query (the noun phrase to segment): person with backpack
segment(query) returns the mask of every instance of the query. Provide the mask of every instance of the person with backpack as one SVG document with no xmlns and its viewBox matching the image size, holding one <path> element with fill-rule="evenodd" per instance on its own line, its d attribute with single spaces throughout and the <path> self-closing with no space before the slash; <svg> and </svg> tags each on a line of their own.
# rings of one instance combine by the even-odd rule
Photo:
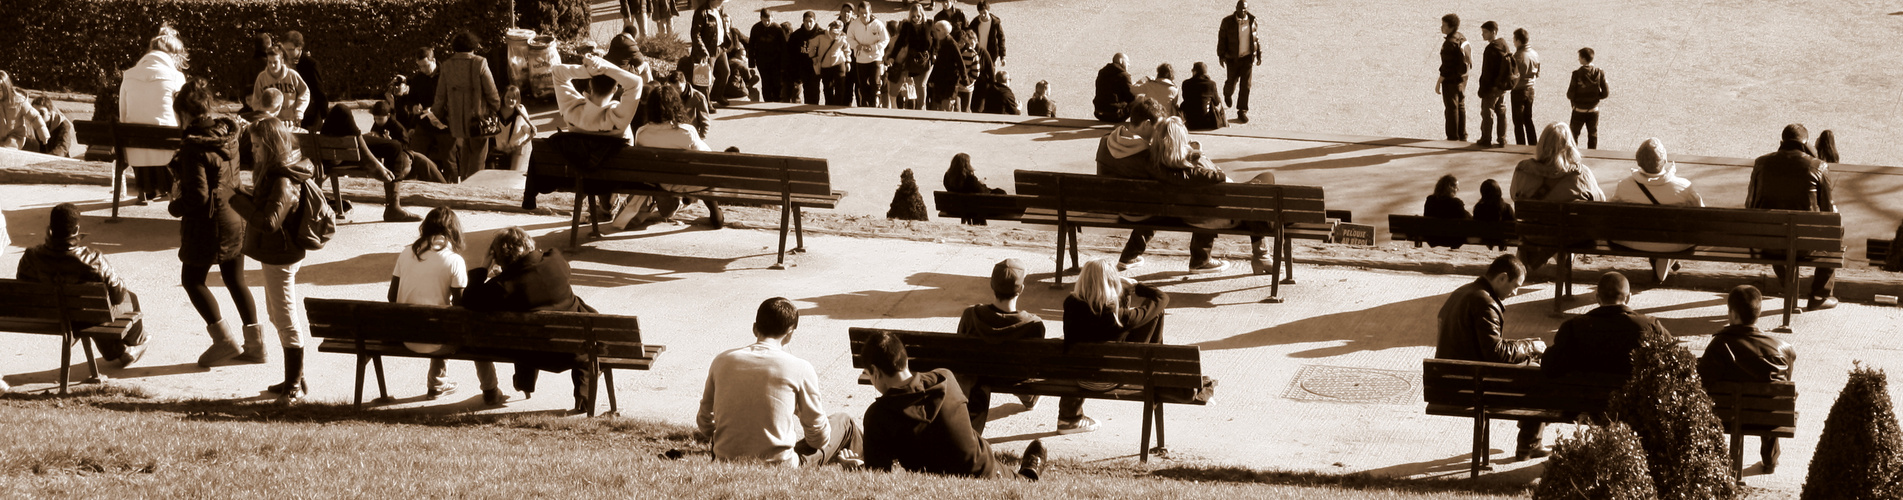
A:
<svg viewBox="0 0 1903 500">
<path fill-rule="evenodd" d="M 287 124 L 276 118 L 269 118 L 251 127 L 249 133 L 257 163 L 252 197 L 254 206 L 245 235 L 245 255 L 260 262 L 265 280 L 266 308 L 272 322 L 276 326 L 284 355 L 284 382 L 268 387 L 266 391 L 280 395 L 278 402 L 288 404 L 301 400 L 309 392 L 303 378 L 305 330 L 303 314 L 295 288 L 296 274 L 309 251 L 320 246 L 334 230 L 334 216 L 323 199 L 322 192 L 312 181 L 314 170 L 312 163 L 301 156 Z M 247 338 L 247 345 L 255 343 L 262 349 L 262 339 Z"/>
<path fill-rule="evenodd" d="M 1505 147 L 1506 127 L 1509 120 L 1505 112 L 1504 97 L 1516 84 L 1519 77 L 1517 67 L 1512 61 L 1513 54 L 1506 40 L 1498 36 L 1498 25 L 1493 21 L 1486 21 L 1481 28 L 1482 39 L 1488 44 L 1483 54 L 1478 94 L 1481 99 L 1481 121 L 1480 140 L 1477 144 L 1483 147 Z"/>
<path fill-rule="evenodd" d="M 246 363 L 265 362 L 263 351 L 254 349 L 241 350 L 233 325 L 222 317 L 219 304 L 204 282 L 213 266 L 217 267 L 240 316 L 246 339 L 253 339 L 261 334 L 253 298 L 244 278 L 242 254 L 246 222 L 232 206 L 233 190 L 239 187 L 236 152 L 240 127 L 233 118 L 213 116 L 213 95 L 205 80 L 196 77 L 188 80 L 172 102 L 173 113 L 184 126 L 182 144 L 168 166 L 170 175 L 177 179 L 177 196 L 168 204 L 168 213 L 180 218 L 179 258 L 182 264 L 181 283 L 190 302 L 206 323 L 213 344 L 197 359 L 200 367 L 210 367 L 234 358 Z"/>
</svg>

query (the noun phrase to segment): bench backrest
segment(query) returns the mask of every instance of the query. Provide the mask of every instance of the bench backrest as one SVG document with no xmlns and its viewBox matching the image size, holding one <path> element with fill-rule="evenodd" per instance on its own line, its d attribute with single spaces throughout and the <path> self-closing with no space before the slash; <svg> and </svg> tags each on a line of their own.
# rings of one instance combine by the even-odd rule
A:
<svg viewBox="0 0 1903 500">
<path fill-rule="evenodd" d="M 1096 175 L 1017 170 L 1015 176 L 1018 194 L 1029 197 L 1030 208 L 1076 212 L 1226 219 L 1289 223 L 1324 223 L 1326 219 L 1322 188 L 1314 186 L 1232 183 L 1203 186 L 1172 186 L 1158 181 L 1114 178 Z"/>
<path fill-rule="evenodd" d="M 935 206 L 943 213 L 956 215 L 961 217 L 1004 218 L 1023 214 L 1031 197 L 1006 194 L 972 193 L 956 193 L 936 190 L 933 194 Z"/>
<path fill-rule="evenodd" d="M 1843 248 L 1843 227 L 1839 213 L 1735 208 L 1703 208 L 1606 202 L 1555 202 L 1527 201 L 1519 203 L 1517 231 L 1528 243 L 1552 244 L 1558 241 L 1585 239 L 1688 244 L 1699 246 L 1825 252 L 1841 252 Z"/>
<path fill-rule="evenodd" d="M 1624 384 L 1623 377 L 1601 374 L 1575 374 L 1555 379 L 1548 379 L 1537 366 L 1438 359 L 1425 359 L 1423 366 L 1423 391 L 1427 403 L 1434 404 L 1507 408 L 1524 408 L 1579 412 L 1604 412 L 1612 394 Z"/>
<path fill-rule="evenodd" d="M 991 343 L 977 337 L 952 334 L 854 327 L 848 330 L 854 368 L 868 366 L 860 354 L 864 340 L 874 332 L 883 331 L 897 334 L 906 348 L 911 369 L 917 371 L 945 368 L 962 375 L 1000 378 L 1101 381 L 1156 388 L 1200 388 L 1201 382 L 1200 350 L 1196 346 L 1125 343 L 1080 343 L 1066 349 L 1062 340 L 1019 340 Z"/>
<path fill-rule="evenodd" d="M 1389 215 L 1389 226 L 1392 239 L 1398 241 L 1409 241 L 1420 242 L 1437 238 L 1461 238 L 1474 243 L 1491 240 L 1496 241 L 1513 241 L 1519 238 L 1514 221 L 1484 221 L 1434 218 L 1414 215 Z"/>
<path fill-rule="evenodd" d="M 311 133 L 299 133 L 297 137 L 299 147 L 305 157 L 323 164 L 332 165 L 351 163 L 362 161 L 358 144 L 358 137 L 341 137 L 327 136 Z"/>
<path fill-rule="evenodd" d="M 530 174 L 635 182 L 697 186 L 748 191 L 783 192 L 797 196 L 830 197 L 833 193 L 826 159 L 739 153 L 660 149 L 633 146 L 624 147 L 603 161 L 598 169 L 579 173 L 572 169 L 559 150 L 546 139 L 536 139 L 530 161 Z"/>
<path fill-rule="evenodd" d="M 463 346 L 587 354 L 615 358 L 646 358 L 636 317 L 572 312 L 498 313 L 478 312 L 452 306 L 428 306 L 339 299 L 307 298 L 305 304 L 312 337 L 333 339 L 451 344 Z"/>
<path fill-rule="evenodd" d="M 1881 262 L 1885 261 L 1893 245 L 1893 241 L 1884 239 L 1867 239 L 1866 256 L 1868 260 L 1880 266 Z"/>
<path fill-rule="evenodd" d="M 177 150 L 181 145 L 182 132 L 180 127 L 87 120 L 74 122 L 76 139 L 79 144 L 102 146 L 117 148 L 136 148 L 170 150 Z"/>
<path fill-rule="evenodd" d="M 108 292 L 102 283 L 54 285 L 10 279 L 0 279 L 0 331 L 21 333 L 60 334 L 70 325 L 103 324 L 112 322 L 114 317 Z"/>
<path fill-rule="evenodd" d="M 1798 414 L 1795 409 L 1798 392 L 1794 382 L 1784 381 L 1761 383 L 1746 383 L 1705 380 L 1704 386 L 1714 403 L 1714 412 L 1726 423 L 1737 423 L 1747 427 L 1793 427 L 1797 425 Z"/>
</svg>

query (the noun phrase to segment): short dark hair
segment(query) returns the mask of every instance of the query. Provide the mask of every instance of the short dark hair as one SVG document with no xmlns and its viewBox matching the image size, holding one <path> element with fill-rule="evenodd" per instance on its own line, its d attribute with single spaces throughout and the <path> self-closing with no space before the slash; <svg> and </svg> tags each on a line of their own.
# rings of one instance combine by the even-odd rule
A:
<svg viewBox="0 0 1903 500">
<path fill-rule="evenodd" d="M 1490 20 L 1485 22 L 1481 26 L 1481 30 L 1486 31 L 1498 32 L 1498 26 L 1496 22 Z"/>
<path fill-rule="evenodd" d="M 908 368 L 908 356 L 904 345 L 897 335 L 881 330 L 873 333 L 867 337 L 861 346 L 859 354 L 868 367 L 872 368 L 884 375 L 890 376 Z"/>
<path fill-rule="evenodd" d="M 72 243 L 77 236 L 81 218 L 80 210 L 72 203 L 61 203 L 53 208 L 49 215 L 46 237 L 47 243 Z"/>
<path fill-rule="evenodd" d="M 677 86 L 669 85 L 663 85 L 650 89 L 654 91 L 645 97 L 644 104 L 647 111 L 646 123 L 684 123 L 688 121 L 687 111 L 682 92 Z"/>
<path fill-rule="evenodd" d="M 1517 280 L 1524 276 L 1526 269 L 1523 263 L 1513 254 L 1509 253 L 1505 253 L 1495 258 L 1490 264 L 1485 272 L 1486 277 L 1490 277 L 1504 274 L 1511 280 Z"/>
<path fill-rule="evenodd" d="M 283 54 L 283 49 L 279 46 L 274 44 L 272 45 L 264 46 L 259 51 L 258 59 L 263 60 L 268 60 L 274 57 L 281 57 Z"/>
<path fill-rule="evenodd" d="M 1578 53 L 1580 58 L 1584 61 L 1588 63 L 1592 62 L 1594 59 L 1595 51 L 1589 47 L 1586 47 L 1579 49 Z"/>
<path fill-rule="evenodd" d="M 469 30 L 462 30 L 453 37 L 451 46 L 452 52 L 474 52 L 481 49 L 481 41 L 479 37 Z"/>
<path fill-rule="evenodd" d="M 434 59 L 434 52 L 432 47 L 423 47 L 416 50 L 414 60 Z"/>
<path fill-rule="evenodd" d="M 1595 296 L 1602 305 L 1618 302 L 1622 302 L 1630 298 L 1630 286 L 1628 278 L 1616 271 L 1609 271 L 1602 275 L 1595 290 Z"/>
<path fill-rule="evenodd" d="M 287 32 L 284 37 L 283 43 L 300 49 L 305 47 L 304 35 L 298 31 L 293 30 Z"/>
<path fill-rule="evenodd" d="M 1199 61 L 1192 64 L 1192 76 L 1202 76 L 1207 74 L 1206 63 Z"/>
<path fill-rule="evenodd" d="M 53 102 L 49 96 L 43 94 L 34 98 L 31 102 L 31 106 L 38 108 L 54 108 Z"/>
<path fill-rule="evenodd" d="M 392 106 L 389 101 L 379 99 L 372 103 L 370 109 L 370 113 L 374 116 L 387 116 L 391 114 L 392 110 Z"/>
<path fill-rule="evenodd" d="M 1442 24 L 1449 27 L 1454 30 L 1458 30 L 1460 26 L 1460 19 L 1458 15 L 1453 13 L 1450 13 L 1443 16 L 1441 19 Z"/>
<path fill-rule="evenodd" d="M 607 75 L 597 75 L 589 78 L 589 85 L 590 95 L 604 95 L 613 93 L 619 84 L 615 79 Z"/>
<path fill-rule="evenodd" d="M 182 118 L 186 116 L 201 117 L 210 114 L 214 107 L 214 97 L 212 91 L 204 78 L 195 76 L 188 76 L 186 82 L 176 96 L 173 105 L 174 112 Z M 182 123 L 183 126 L 191 126 L 187 123 Z"/>
<path fill-rule="evenodd" d="M 1513 32 L 1513 36 L 1517 43 L 1523 45 L 1530 41 L 1530 36 L 1528 31 L 1524 28 L 1518 28 Z"/>
<path fill-rule="evenodd" d="M 1162 63 L 1157 68 L 1157 75 L 1159 79 L 1174 79 L 1174 75 L 1173 66 L 1168 63 Z"/>
<path fill-rule="evenodd" d="M 1730 290 L 1727 297 L 1727 305 L 1730 312 L 1737 316 L 1738 321 L 1743 325 L 1755 325 L 1761 312 L 1762 292 L 1754 286 L 1748 285 L 1739 285 Z"/>
<path fill-rule="evenodd" d="M 762 19 L 770 18 L 770 13 L 768 9 L 764 7 L 760 9 L 760 14 Z"/>
<path fill-rule="evenodd" d="M 1129 119 L 1130 123 L 1141 123 L 1150 121 L 1154 121 L 1161 118 L 1163 114 L 1163 110 L 1160 103 L 1147 96 L 1140 96 L 1129 105 Z"/>
<path fill-rule="evenodd" d="M 756 314 L 755 329 L 761 335 L 774 338 L 781 337 L 793 331 L 798 326 L 799 314 L 797 308 L 787 299 L 780 297 L 775 297 L 766 300 L 761 304 Z"/>
</svg>

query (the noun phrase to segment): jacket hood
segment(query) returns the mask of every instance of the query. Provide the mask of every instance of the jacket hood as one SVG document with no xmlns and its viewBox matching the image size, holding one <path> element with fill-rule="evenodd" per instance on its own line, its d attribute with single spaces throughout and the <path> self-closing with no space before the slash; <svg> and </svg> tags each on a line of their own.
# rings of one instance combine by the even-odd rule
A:
<svg viewBox="0 0 1903 500">
<path fill-rule="evenodd" d="M 1127 158 L 1140 153 L 1148 151 L 1150 144 L 1148 139 L 1141 135 L 1128 124 L 1119 124 L 1104 139 L 1105 145 L 1112 155 L 1117 158 Z"/>
<path fill-rule="evenodd" d="M 288 179 L 294 184 L 301 183 L 314 177 L 314 165 L 302 157 L 300 153 L 293 151 L 286 164 L 272 168 L 271 173 Z"/>
<path fill-rule="evenodd" d="M 1668 167 L 1655 174 L 1646 172 L 1642 169 L 1634 168 L 1630 177 L 1635 181 L 1648 186 L 1665 186 L 1670 184 L 1677 179 L 1675 172 L 1675 167 Z"/>
<path fill-rule="evenodd" d="M 944 408 L 948 407 L 961 409 L 965 407 L 966 399 L 960 392 L 948 390 L 947 383 L 952 378 L 946 370 L 941 369 L 916 373 L 907 385 L 890 389 L 879 399 L 902 405 L 904 409 L 902 413 L 906 418 L 921 423 L 936 422 Z"/>
<path fill-rule="evenodd" d="M 1541 178 L 1555 178 L 1571 173 L 1558 161 L 1541 161 L 1529 158 L 1520 162 L 1515 168 L 1519 171 L 1536 175 Z"/>
<path fill-rule="evenodd" d="M 169 53 L 161 51 L 152 51 L 146 53 L 132 68 L 125 71 L 123 75 L 125 79 L 139 81 L 151 81 L 164 80 L 179 74 L 176 57 Z"/>
<path fill-rule="evenodd" d="M 236 147 L 240 128 L 235 121 L 227 117 L 199 117 L 184 128 L 181 149 L 215 154 L 228 161 Z"/>
</svg>

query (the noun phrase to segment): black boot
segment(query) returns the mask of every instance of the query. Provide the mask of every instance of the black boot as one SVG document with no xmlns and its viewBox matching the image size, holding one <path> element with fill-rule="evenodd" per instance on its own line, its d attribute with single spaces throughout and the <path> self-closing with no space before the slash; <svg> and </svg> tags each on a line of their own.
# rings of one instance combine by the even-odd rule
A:
<svg viewBox="0 0 1903 500">
<path fill-rule="evenodd" d="M 586 414 L 595 407 L 592 391 L 594 387 L 589 369 L 585 366 L 577 366 L 571 372 L 571 378 L 573 383 L 575 406 L 571 412 L 579 414 Z"/>
<path fill-rule="evenodd" d="M 302 376 L 304 370 L 305 350 L 301 348 L 288 348 L 284 349 L 284 360 L 285 382 L 268 387 L 267 391 L 281 395 L 278 401 L 286 403 L 295 402 L 304 398 L 307 393 L 307 387 Z"/>
<path fill-rule="evenodd" d="M 416 222 L 421 221 L 422 217 L 410 213 L 402 209 L 398 189 L 399 181 L 385 182 L 386 202 L 386 208 L 383 214 L 383 221 L 388 222 Z"/>
<path fill-rule="evenodd" d="M 1027 447 L 1023 455 L 1018 473 L 1021 476 L 1034 481 L 1039 479 L 1044 471 L 1046 460 L 1046 450 L 1040 439 L 1032 441 Z"/>
</svg>

